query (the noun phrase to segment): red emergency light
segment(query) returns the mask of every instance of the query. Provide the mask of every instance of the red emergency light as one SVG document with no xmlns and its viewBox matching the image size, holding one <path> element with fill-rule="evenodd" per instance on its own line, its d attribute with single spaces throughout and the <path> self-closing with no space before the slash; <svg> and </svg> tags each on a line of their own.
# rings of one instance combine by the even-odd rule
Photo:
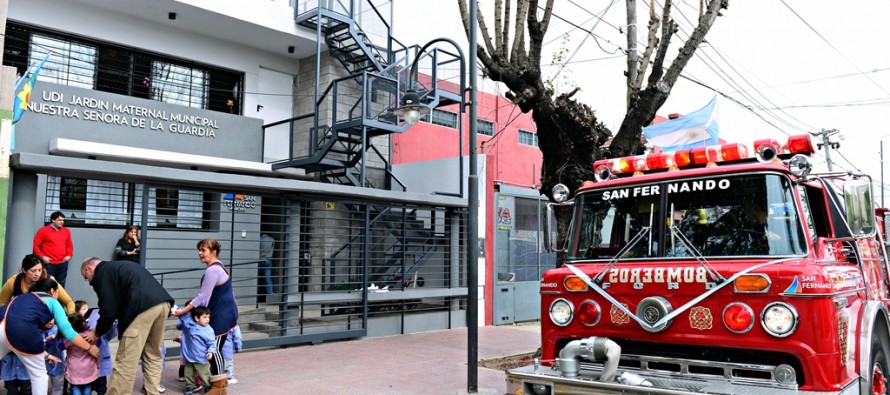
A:
<svg viewBox="0 0 890 395">
<path fill-rule="evenodd" d="M 715 166 L 719 163 L 729 163 L 748 160 L 752 158 L 752 152 L 760 161 L 778 161 L 778 155 L 795 154 L 811 155 L 816 152 L 808 133 L 789 137 L 786 143 L 782 145 L 777 139 L 760 139 L 753 142 L 753 151 L 748 145 L 740 143 L 729 143 L 715 146 L 699 147 L 671 152 L 664 152 L 645 155 L 623 157 L 599 160 L 594 162 L 593 169 L 597 181 L 604 181 L 615 175 L 642 174 L 647 171 L 674 170 L 681 168 L 695 166 Z"/>
</svg>

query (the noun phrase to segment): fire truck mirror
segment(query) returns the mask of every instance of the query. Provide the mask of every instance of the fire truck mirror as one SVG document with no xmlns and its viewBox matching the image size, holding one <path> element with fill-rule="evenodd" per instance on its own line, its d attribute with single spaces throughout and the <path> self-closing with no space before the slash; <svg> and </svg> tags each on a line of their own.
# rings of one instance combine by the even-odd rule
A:
<svg viewBox="0 0 890 395">
<path fill-rule="evenodd" d="M 870 181 L 863 178 L 849 180 L 844 183 L 844 197 L 846 205 L 846 218 L 853 236 L 864 237 L 869 237 L 873 236 L 876 229 L 870 185 Z"/>
<path fill-rule="evenodd" d="M 555 212 L 559 210 L 571 210 L 573 206 L 573 201 L 569 201 L 562 203 L 548 203 L 546 206 L 546 217 L 541 219 L 544 223 L 544 229 L 543 240 L 545 249 L 550 253 L 557 252 L 564 252 L 568 249 L 564 246 L 558 246 L 558 237 L 554 224 L 556 220 Z"/>
</svg>

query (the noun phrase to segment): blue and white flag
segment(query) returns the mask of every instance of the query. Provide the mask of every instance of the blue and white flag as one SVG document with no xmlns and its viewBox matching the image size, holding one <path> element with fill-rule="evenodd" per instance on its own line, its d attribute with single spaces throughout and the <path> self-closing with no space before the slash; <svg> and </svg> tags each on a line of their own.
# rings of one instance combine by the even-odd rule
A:
<svg viewBox="0 0 890 395">
<path fill-rule="evenodd" d="M 696 111 L 674 119 L 643 128 L 643 133 L 650 144 L 657 146 L 664 152 L 714 145 L 718 143 L 719 130 L 718 125 L 718 108 L 716 94 L 713 99 L 704 107 Z"/>
</svg>

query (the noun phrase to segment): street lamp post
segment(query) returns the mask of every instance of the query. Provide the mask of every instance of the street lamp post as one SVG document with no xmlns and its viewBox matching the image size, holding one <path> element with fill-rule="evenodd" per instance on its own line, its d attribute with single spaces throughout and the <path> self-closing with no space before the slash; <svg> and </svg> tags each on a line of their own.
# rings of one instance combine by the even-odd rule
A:
<svg viewBox="0 0 890 395">
<path fill-rule="evenodd" d="M 467 324 L 468 328 L 467 363 L 468 368 L 467 393 L 478 393 L 478 258 L 479 254 L 478 237 L 478 221 L 479 211 L 478 194 L 477 145 L 476 62 L 476 1 L 471 1 L 469 7 L 471 29 L 469 33 L 470 61 L 469 88 L 466 84 L 466 62 L 462 50 L 453 40 L 446 38 L 437 38 L 424 45 L 417 53 L 409 69 L 409 84 L 412 84 L 403 97 L 401 106 L 392 113 L 401 117 L 410 125 L 416 123 L 421 115 L 430 112 L 430 108 L 421 104 L 419 96 L 413 88 L 413 84 L 417 79 L 417 64 L 420 57 L 431 45 L 441 42 L 447 42 L 455 48 L 459 55 L 460 67 L 461 113 L 465 107 L 469 106 L 469 169 L 467 179 L 467 210 L 468 222 L 465 241 L 467 266 Z M 460 195 L 463 196 L 463 179 L 462 136 L 460 136 L 458 161 L 460 165 Z M 469 100 L 464 99 L 468 92 Z"/>
<path fill-rule="evenodd" d="M 477 50 L 477 1 L 470 1 L 468 9 L 469 15 L 468 32 L 470 64 L 469 87 L 469 117 L 470 121 L 469 142 L 469 165 L 470 169 L 468 177 L 468 216 L 469 228 L 467 233 L 468 289 L 468 370 L 467 393 L 478 393 L 478 247 L 478 182 L 476 153 L 477 149 Z"/>
<path fill-rule="evenodd" d="M 466 71 L 465 60 L 463 52 L 456 42 L 447 38 L 436 38 L 425 44 L 416 54 L 408 70 L 408 86 L 405 94 L 402 98 L 399 108 L 393 111 L 393 114 L 402 117 L 407 125 L 411 126 L 417 123 L 422 115 L 430 113 L 432 110 L 421 102 L 418 92 L 414 89 L 414 85 L 418 80 L 418 73 L 417 66 L 422 54 L 433 45 L 437 43 L 444 42 L 451 44 L 456 50 L 459 58 L 460 74 L 460 113 L 463 114 L 466 106 L 465 94 L 466 88 Z M 462 156 L 463 144 L 463 116 L 458 118 L 459 125 L 458 129 L 460 133 L 458 146 L 459 150 L 458 156 L 459 168 L 459 190 L 457 195 L 463 197 L 464 193 L 463 184 L 464 173 Z"/>
</svg>

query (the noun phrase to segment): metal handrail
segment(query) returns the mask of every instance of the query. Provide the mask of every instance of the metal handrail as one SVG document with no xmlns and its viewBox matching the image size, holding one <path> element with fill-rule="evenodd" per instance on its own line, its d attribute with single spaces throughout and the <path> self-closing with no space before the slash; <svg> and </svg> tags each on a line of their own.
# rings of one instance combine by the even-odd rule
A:
<svg viewBox="0 0 890 395">
<path fill-rule="evenodd" d="M 184 269 L 174 270 L 162 272 L 151 273 L 154 277 L 160 276 L 159 282 L 163 287 L 165 276 L 171 274 L 185 273 L 189 272 L 206 270 L 206 268 L 190 268 L 188 269 Z M 233 268 L 237 266 L 243 266 L 255 264 L 260 264 L 266 261 L 264 260 L 253 260 L 255 261 L 250 261 L 235 263 L 231 263 L 228 265 L 230 277 L 235 277 L 230 273 L 233 273 Z"/>
</svg>

